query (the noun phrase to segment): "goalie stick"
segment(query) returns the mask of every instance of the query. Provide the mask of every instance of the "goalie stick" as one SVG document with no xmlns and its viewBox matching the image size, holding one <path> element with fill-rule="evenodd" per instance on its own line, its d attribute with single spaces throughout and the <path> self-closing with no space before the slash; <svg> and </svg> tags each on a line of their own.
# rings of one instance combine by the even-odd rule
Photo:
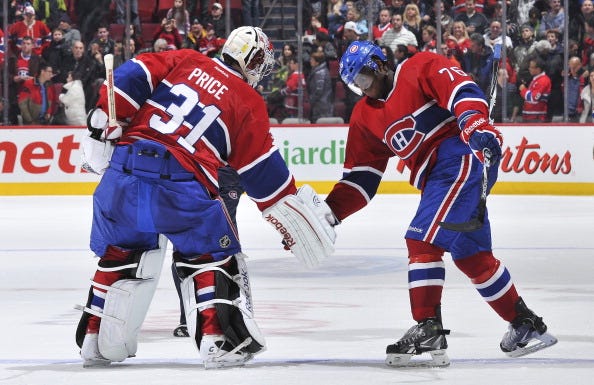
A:
<svg viewBox="0 0 594 385">
<path fill-rule="evenodd" d="M 484 158 L 483 169 L 483 173 L 481 181 L 481 191 L 479 203 L 477 207 L 477 216 L 466 222 L 460 223 L 439 222 L 440 226 L 445 229 L 458 232 L 472 232 L 478 230 L 483 226 L 486 209 L 486 203 L 488 188 L 488 171 L 491 165 L 492 154 L 486 147 L 483 151 Z M 494 45 L 494 53 L 493 70 L 491 84 L 489 106 L 489 116 L 490 124 L 493 124 L 492 111 L 495 104 L 497 93 L 497 80 L 499 68 L 499 63 L 501 56 L 501 44 Z"/>
<path fill-rule="evenodd" d="M 113 54 L 106 54 L 103 59 L 104 61 L 106 80 L 107 101 L 108 105 L 108 130 L 117 127 L 117 122 L 115 108 L 114 80 L 114 58 Z M 103 130 L 98 129 L 94 129 L 90 136 L 94 139 L 100 140 Z"/>
</svg>

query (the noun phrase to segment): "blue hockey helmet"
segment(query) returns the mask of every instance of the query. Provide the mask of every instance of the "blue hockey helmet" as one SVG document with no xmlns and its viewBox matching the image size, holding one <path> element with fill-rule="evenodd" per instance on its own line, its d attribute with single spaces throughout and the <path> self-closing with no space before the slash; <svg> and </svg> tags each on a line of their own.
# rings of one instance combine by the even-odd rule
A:
<svg viewBox="0 0 594 385">
<path fill-rule="evenodd" d="M 355 85 L 355 79 L 363 67 L 367 67 L 374 71 L 379 69 L 376 62 L 372 59 L 376 57 L 383 61 L 387 61 L 386 57 L 382 52 L 381 48 L 369 41 L 354 41 L 349 46 L 341 58 L 339 68 L 339 72 L 343 82 L 349 86 L 353 91 L 360 95 L 362 94 L 362 90 Z"/>
</svg>

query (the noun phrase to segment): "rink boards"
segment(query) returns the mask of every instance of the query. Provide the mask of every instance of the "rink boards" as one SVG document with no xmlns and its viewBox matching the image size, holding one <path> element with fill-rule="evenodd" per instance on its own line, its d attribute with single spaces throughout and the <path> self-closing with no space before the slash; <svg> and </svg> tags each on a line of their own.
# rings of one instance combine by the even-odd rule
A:
<svg viewBox="0 0 594 385">
<path fill-rule="evenodd" d="M 503 153 L 498 182 L 492 191 L 496 194 L 594 195 L 594 125 L 500 125 L 504 140 Z M 1 127 L 0 132 L 0 195 L 81 195 L 92 194 L 100 176 L 83 172 L 80 167 L 80 140 L 87 130 L 79 127 Z M 348 129 L 346 125 L 285 125 L 272 127 L 271 131 L 275 139 L 275 143 L 299 184 L 309 183 L 320 193 L 327 193 L 342 174 L 346 140 Z M 395 157 L 390 161 L 378 193 L 413 193 L 417 191 L 408 184 L 409 174 L 402 161 Z"/>
</svg>

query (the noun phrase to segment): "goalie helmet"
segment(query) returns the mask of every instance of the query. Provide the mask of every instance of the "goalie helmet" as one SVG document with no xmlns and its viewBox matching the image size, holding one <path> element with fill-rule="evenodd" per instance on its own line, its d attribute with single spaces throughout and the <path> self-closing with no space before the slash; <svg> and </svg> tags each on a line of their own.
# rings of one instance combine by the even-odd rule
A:
<svg viewBox="0 0 594 385">
<path fill-rule="evenodd" d="M 227 55 L 236 61 L 239 65 L 243 74 L 250 85 L 255 88 L 260 81 L 271 72 L 274 65 L 274 54 L 272 45 L 264 32 L 259 27 L 243 26 L 236 29 L 231 32 L 222 49 L 222 54 L 223 58 Z"/>
<path fill-rule="evenodd" d="M 377 58 L 385 62 L 387 59 L 380 47 L 368 41 L 355 41 L 350 44 L 340 60 L 339 68 L 339 72 L 343 82 L 349 86 L 355 93 L 362 95 L 362 91 L 355 83 L 355 79 L 359 74 L 363 67 L 367 67 L 374 71 L 378 71 L 378 64 L 372 59 Z"/>
</svg>

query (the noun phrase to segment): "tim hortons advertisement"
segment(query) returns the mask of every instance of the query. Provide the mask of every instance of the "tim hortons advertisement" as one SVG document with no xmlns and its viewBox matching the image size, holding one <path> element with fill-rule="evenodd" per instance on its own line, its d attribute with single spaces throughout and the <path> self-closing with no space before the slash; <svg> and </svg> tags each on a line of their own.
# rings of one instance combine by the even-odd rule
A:
<svg viewBox="0 0 594 385">
<path fill-rule="evenodd" d="M 500 125 L 504 138 L 503 156 L 500 165 L 499 181 L 492 193 L 590 195 L 594 195 L 594 126 L 575 125 L 527 126 Z M 80 167 L 80 141 L 87 129 L 72 127 L 2 127 L 0 131 L 0 195 L 91 194 L 100 177 L 83 171 Z M 328 192 L 333 184 L 342 176 L 348 126 L 304 126 L 273 126 L 272 131 L 276 145 L 299 183 L 310 183 L 320 192 Z M 395 156 L 389 163 L 380 188 L 380 193 L 415 193 L 415 189 L 408 185 L 409 172 Z"/>
</svg>

